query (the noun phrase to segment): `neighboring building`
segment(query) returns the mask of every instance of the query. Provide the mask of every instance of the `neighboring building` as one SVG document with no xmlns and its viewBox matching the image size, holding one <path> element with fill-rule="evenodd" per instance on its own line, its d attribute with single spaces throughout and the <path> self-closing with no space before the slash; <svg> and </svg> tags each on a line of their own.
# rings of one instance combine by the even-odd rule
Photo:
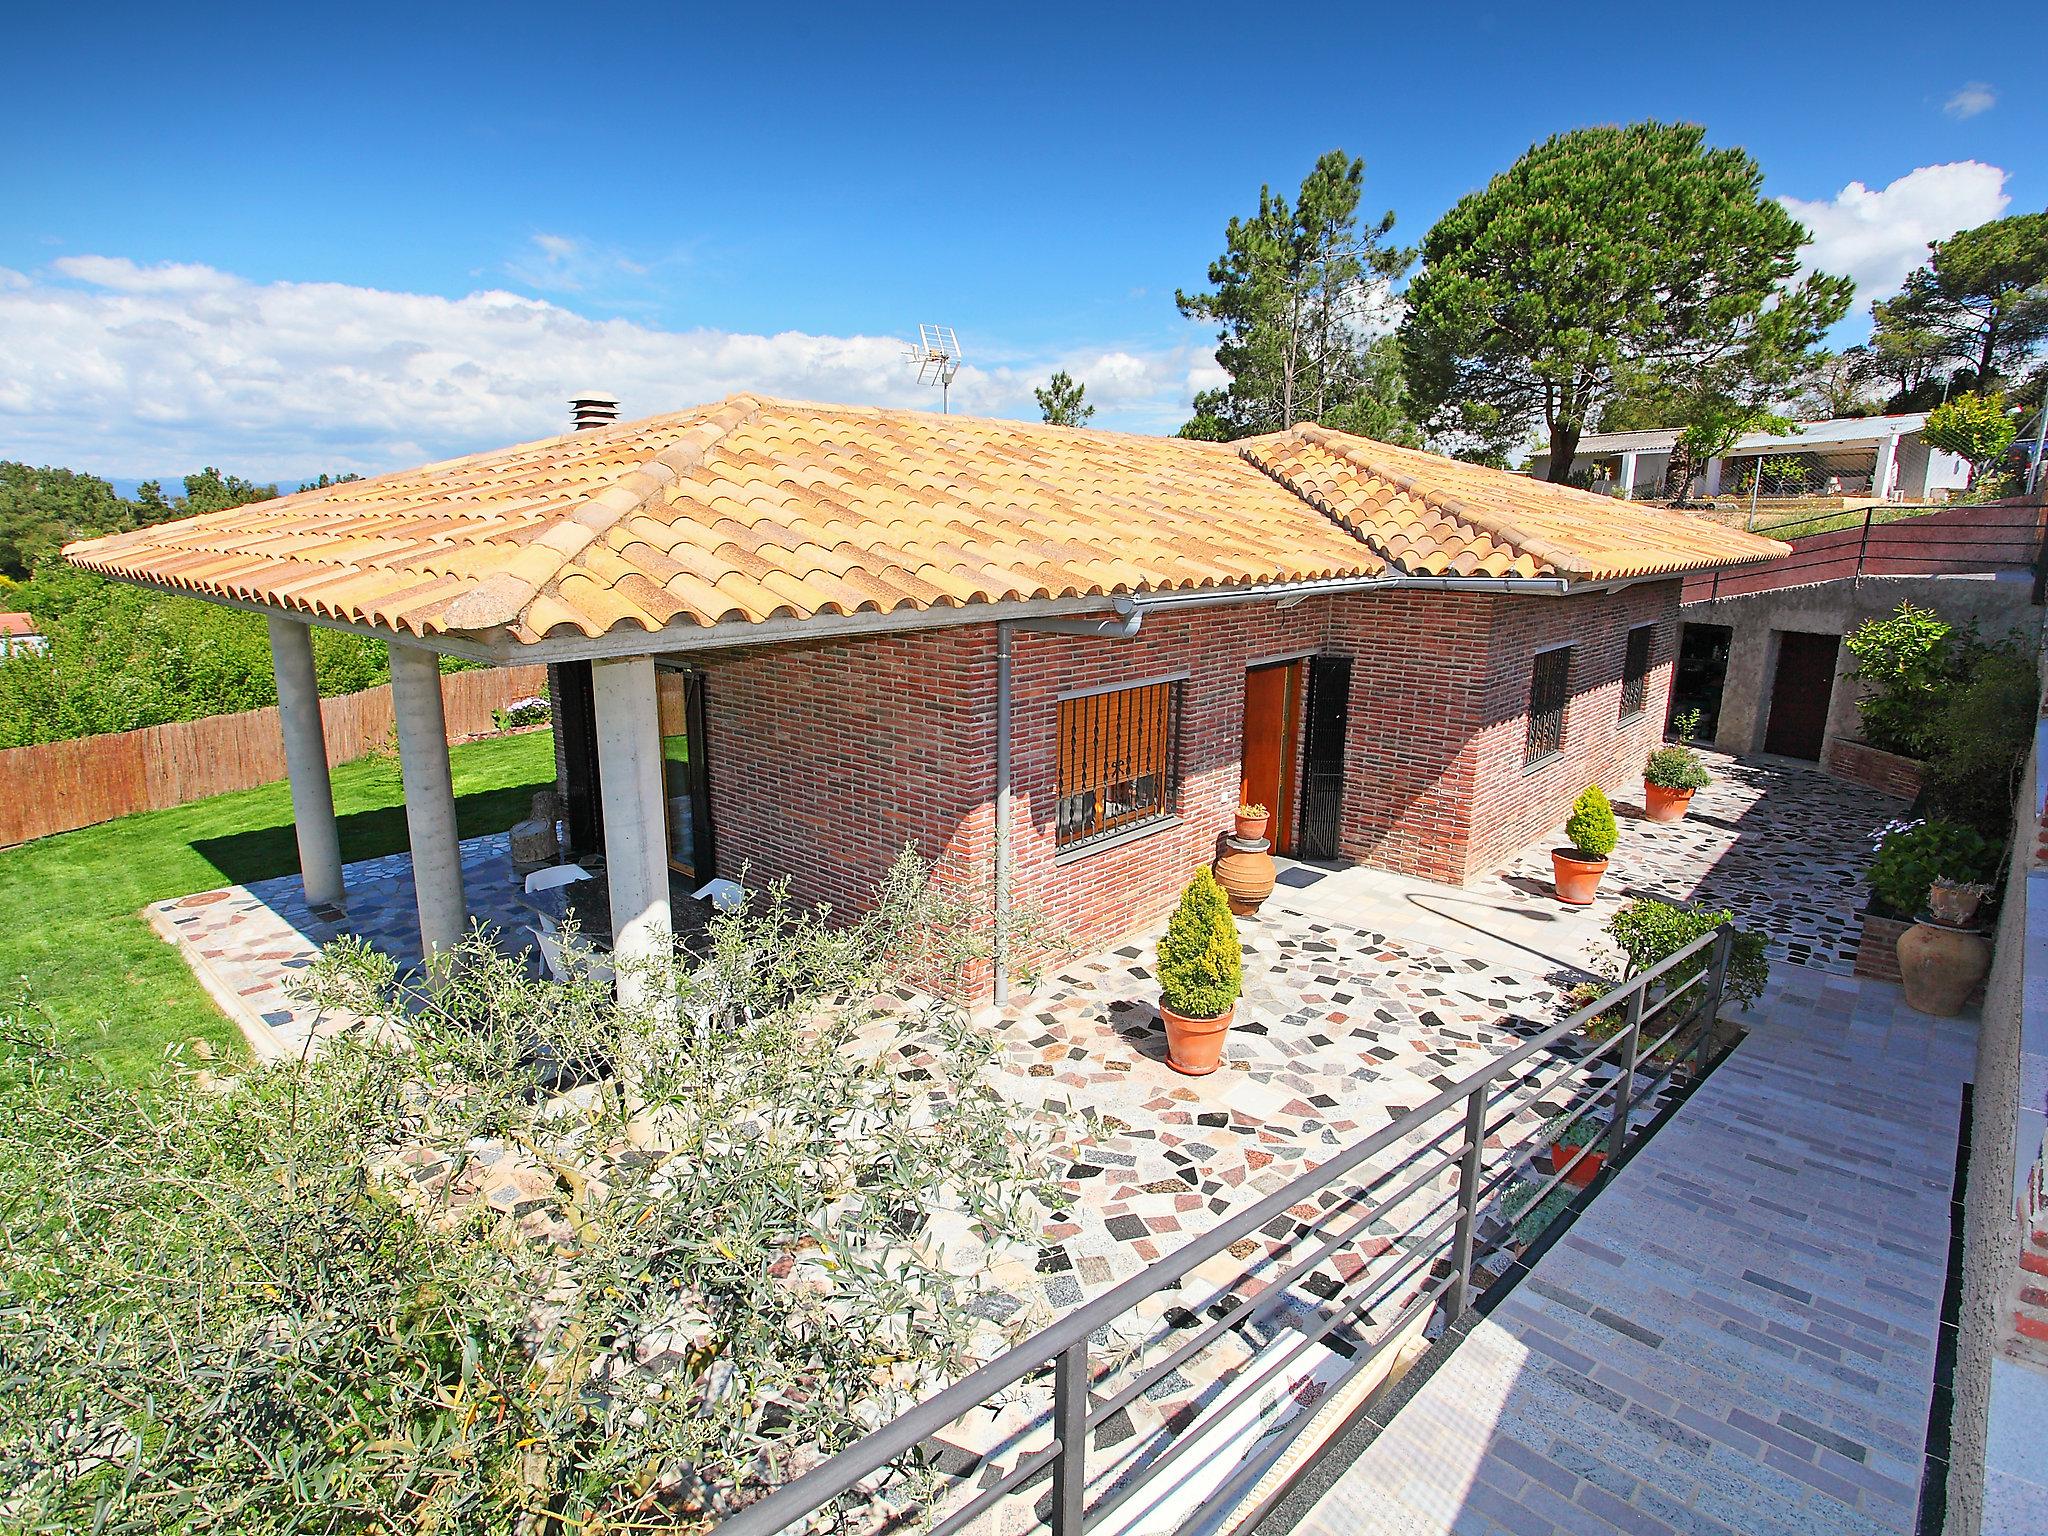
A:
<svg viewBox="0 0 2048 1536">
<path fill-rule="evenodd" d="M 48 639 L 39 632 L 32 616 L 23 612 L 0 612 L 0 660 L 15 654 L 38 653 L 47 649 Z"/>
<path fill-rule="evenodd" d="M 1688 497 L 1747 494 L 1759 465 L 1768 460 L 1798 459 L 1802 469 L 1796 485 L 1787 485 L 1774 470 L 1764 475 L 1761 496 L 1827 495 L 1912 502 L 1936 499 L 1968 485 L 1969 464 L 1957 456 L 1929 448 L 1921 437 L 1927 413 L 1814 421 L 1785 434 L 1759 432 L 1744 435 L 1727 455 L 1711 460 L 1688 487 Z M 1580 439 L 1573 470 L 1592 474 L 1594 490 L 1631 499 L 1660 498 L 1677 429 L 1589 434 Z M 1547 475 L 1550 454 L 1540 450 L 1528 460 L 1527 473 L 1539 479 Z"/>
<path fill-rule="evenodd" d="M 1683 573 L 1772 557 L 1784 547 L 1702 520 L 1308 426 L 1232 445 L 739 396 L 709 407 L 611 426 L 70 546 L 73 563 L 108 575 L 269 613 L 308 896 L 343 897 L 306 626 L 342 626 L 388 637 L 423 937 L 431 948 L 461 933 L 464 911 L 434 653 L 551 664 L 560 766 L 574 840 L 604 853 L 619 951 L 665 942 L 671 873 L 789 880 L 796 896 L 854 908 L 909 841 L 993 911 L 1029 904 L 1082 949 L 1114 938 L 1166 911 L 1193 869 L 1213 858 L 1242 791 L 1272 806 L 1280 849 L 1461 883 L 1555 825 L 1588 781 L 1629 792 L 1662 727 Z"/>
</svg>

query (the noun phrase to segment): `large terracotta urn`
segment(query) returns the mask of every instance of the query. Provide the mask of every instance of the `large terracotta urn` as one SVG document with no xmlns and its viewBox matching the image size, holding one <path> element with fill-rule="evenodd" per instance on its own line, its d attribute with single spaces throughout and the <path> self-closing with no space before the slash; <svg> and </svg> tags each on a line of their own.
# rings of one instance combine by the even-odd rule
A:
<svg viewBox="0 0 2048 1536">
<path fill-rule="evenodd" d="M 1244 838 L 1233 836 L 1226 839 L 1227 851 L 1216 860 L 1214 872 L 1228 899 L 1231 911 L 1238 916 L 1253 915 L 1275 888 L 1277 871 L 1270 851 L 1271 843 L 1263 838 Z"/>
<path fill-rule="evenodd" d="M 1236 1003 L 1222 1015 L 1206 1019 L 1182 1015 L 1162 1002 L 1158 1007 L 1168 1036 L 1168 1066 L 1185 1075 L 1208 1075 L 1218 1069 L 1228 1031 L 1234 1019 Z"/>
<path fill-rule="evenodd" d="M 1677 789 L 1644 782 L 1644 805 L 1646 820 L 1666 823 L 1678 821 L 1684 817 L 1695 792 L 1689 789 Z"/>
<path fill-rule="evenodd" d="M 1991 947 L 1982 934 L 1974 930 L 1922 921 L 1907 929 L 1897 940 L 1897 955 L 1907 1004 L 1917 1012 L 1934 1017 L 1953 1017 L 1960 1013 L 1971 994 L 1988 973 Z"/>
</svg>

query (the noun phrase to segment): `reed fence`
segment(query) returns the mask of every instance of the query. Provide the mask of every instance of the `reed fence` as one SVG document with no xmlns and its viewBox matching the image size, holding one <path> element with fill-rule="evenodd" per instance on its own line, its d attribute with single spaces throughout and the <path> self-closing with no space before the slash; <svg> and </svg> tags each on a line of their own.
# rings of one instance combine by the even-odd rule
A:
<svg viewBox="0 0 2048 1536">
<path fill-rule="evenodd" d="M 7 846 L 143 811 L 163 809 L 285 778 L 286 768 L 277 708 L 261 709 L 0 751 L 0 846 Z M 535 665 L 459 672 L 441 678 L 448 737 L 452 743 L 494 731 L 493 711 L 542 692 L 546 668 Z M 321 701 L 327 753 L 331 765 L 351 761 L 384 747 L 392 738 L 395 720 L 389 685 Z"/>
</svg>

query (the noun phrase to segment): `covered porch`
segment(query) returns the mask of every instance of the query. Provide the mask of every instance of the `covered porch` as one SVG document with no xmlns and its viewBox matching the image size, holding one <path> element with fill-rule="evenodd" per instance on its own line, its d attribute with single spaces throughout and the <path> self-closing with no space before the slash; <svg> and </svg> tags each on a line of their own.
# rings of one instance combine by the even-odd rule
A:
<svg viewBox="0 0 2048 1536">
<path fill-rule="evenodd" d="M 688 892 L 710 877 L 712 848 L 700 695 L 691 672 L 644 655 L 581 663 L 566 690 L 559 681 L 570 668 L 555 668 L 558 754 L 575 753 L 586 798 L 569 806 L 564 840 L 549 817 L 526 824 L 503 837 L 462 842 L 458 834 L 437 651 L 424 645 L 390 642 L 390 671 L 409 851 L 402 859 L 343 867 L 309 623 L 272 614 L 269 628 L 301 870 L 297 891 L 266 890 L 243 915 L 258 922 L 257 908 L 297 933 L 358 934 L 408 962 L 431 964 L 435 953 L 453 949 L 477 921 L 516 938 L 541 916 L 514 864 L 567 863 L 573 853 L 590 859 L 578 906 L 586 933 L 614 955 L 623 1002 L 637 1002 L 630 962 L 666 954 L 678 931 L 679 904 L 685 926 L 702 923 Z M 409 897 L 409 932 L 393 909 Z"/>
</svg>

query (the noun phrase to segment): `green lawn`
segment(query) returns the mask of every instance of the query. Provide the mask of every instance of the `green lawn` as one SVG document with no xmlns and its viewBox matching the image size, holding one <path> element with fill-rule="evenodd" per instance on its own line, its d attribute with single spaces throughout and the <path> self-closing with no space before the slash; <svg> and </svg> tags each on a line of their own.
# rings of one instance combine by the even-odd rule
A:
<svg viewBox="0 0 2048 1536">
<path fill-rule="evenodd" d="M 149 928 L 139 911 L 152 902 L 297 871 L 288 786 L 282 782 L 158 812 L 140 814 L 0 852 L 0 974 L 11 988 L 25 977 L 29 995 L 55 1018 L 69 1040 L 95 1050 L 111 1075 L 134 1081 L 152 1072 L 172 1044 L 199 1036 L 230 1057 L 244 1053 L 239 1033 L 209 1001 L 175 950 Z M 533 791 L 553 785 L 553 740 L 546 730 L 457 746 L 450 751 L 462 837 L 504 829 L 527 815 Z M 397 762 L 376 756 L 338 767 L 333 778 L 343 858 L 352 861 L 404 850 L 407 842 Z"/>
</svg>

